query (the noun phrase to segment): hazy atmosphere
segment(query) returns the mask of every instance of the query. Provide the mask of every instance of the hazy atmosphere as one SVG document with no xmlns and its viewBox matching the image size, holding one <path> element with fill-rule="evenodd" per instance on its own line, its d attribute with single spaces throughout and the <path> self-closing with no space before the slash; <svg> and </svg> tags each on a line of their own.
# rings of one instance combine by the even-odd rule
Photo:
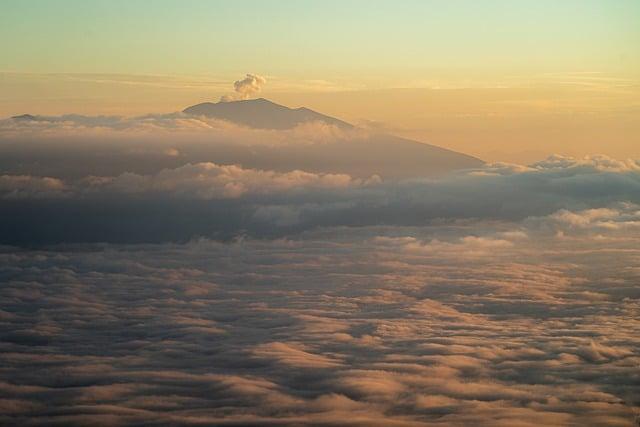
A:
<svg viewBox="0 0 640 427">
<path fill-rule="evenodd" d="M 4 1 L 0 6 L 0 299 L 0 424 L 19 426 L 264 425 L 327 426 L 637 426 L 640 421 L 640 124 L 640 4 L 635 1 L 175 1 L 63 1 Z"/>
</svg>

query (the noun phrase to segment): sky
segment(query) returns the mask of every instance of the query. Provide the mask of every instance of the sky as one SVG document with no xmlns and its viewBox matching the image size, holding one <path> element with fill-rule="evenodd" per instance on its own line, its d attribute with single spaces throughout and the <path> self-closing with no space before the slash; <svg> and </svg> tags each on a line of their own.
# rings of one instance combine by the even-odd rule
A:
<svg viewBox="0 0 640 427">
<path fill-rule="evenodd" d="M 70 113 L 132 115 L 177 111 L 195 103 L 220 98 L 235 80 L 250 72 L 267 77 L 262 96 L 292 106 L 304 106 L 359 124 L 372 124 L 397 134 L 468 153 L 490 161 L 534 162 L 554 153 L 577 156 L 597 152 L 618 157 L 638 157 L 640 85 L 640 5 L 635 1 L 405 1 L 400 3 L 384 1 L 243 1 L 156 1 L 152 7 L 145 1 L 10 1 L 3 1 L 0 27 L 0 116 Z"/>
<path fill-rule="evenodd" d="M 343 76 L 354 81 L 362 74 L 383 74 L 399 83 L 407 70 L 469 70 L 472 78 L 485 71 L 533 73 L 567 71 L 637 72 L 640 58 L 636 48 L 640 33 L 636 25 L 640 7 L 635 1 L 484 1 L 407 1 L 399 3 L 384 1 L 298 1 L 264 2 L 194 1 L 180 2 L 163 0 L 150 5 L 144 1 L 67 1 L 3 2 L 2 27 L 3 53 L 2 68 L 9 71 L 59 73 L 222 74 L 254 69 L 266 74 L 283 74 L 289 77 Z"/>
</svg>

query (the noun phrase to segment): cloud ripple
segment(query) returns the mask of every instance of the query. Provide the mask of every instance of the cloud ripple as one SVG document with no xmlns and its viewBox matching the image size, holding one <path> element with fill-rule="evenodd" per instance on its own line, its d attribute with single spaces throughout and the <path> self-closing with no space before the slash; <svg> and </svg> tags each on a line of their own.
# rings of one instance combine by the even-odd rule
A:
<svg viewBox="0 0 640 427">
<path fill-rule="evenodd" d="M 383 226 L 318 230 L 288 239 L 264 240 L 242 239 L 227 244 L 201 238 L 184 244 L 130 245 L 83 245 L 24 251 L 7 248 L 0 254 L 1 326 L 0 419 L 4 424 L 39 425 L 248 425 L 505 425 L 631 425 L 639 400 L 640 326 L 637 282 L 640 278 L 640 206 L 623 204 L 603 210 L 563 211 L 516 221 L 478 221 L 436 226 Z"/>
</svg>

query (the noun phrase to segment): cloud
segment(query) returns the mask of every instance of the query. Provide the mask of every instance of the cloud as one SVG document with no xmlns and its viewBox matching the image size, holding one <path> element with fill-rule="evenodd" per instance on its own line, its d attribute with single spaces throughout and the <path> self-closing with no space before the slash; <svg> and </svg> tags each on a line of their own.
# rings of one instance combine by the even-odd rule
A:
<svg viewBox="0 0 640 427">
<path fill-rule="evenodd" d="M 220 102 L 226 102 L 238 100 L 245 100 L 250 98 L 261 91 L 263 85 L 266 84 L 266 78 L 256 74 L 246 74 L 245 78 L 234 82 L 234 89 L 236 93 L 232 95 L 226 95 L 221 98 Z"/>
<path fill-rule="evenodd" d="M 6 198 L 32 198 L 58 196 L 65 195 L 66 186 L 62 180 L 56 178 L 46 177 L 37 177 L 25 175 L 0 175 L 0 194 Z"/>
<path fill-rule="evenodd" d="M 601 156 L 579 159 L 553 157 L 547 161 L 525 167 L 498 168 L 494 165 L 433 179 L 385 180 L 377 176 L 361 177 L 338 173 L 326 173 L 301 170 L 278 171 L 209 162 L 184 163 L 190 157 L 182 147 L 178 156 L 168 156 L 162 152 L 158 152 L 158 162 L 177 162 L 178 166 L 158 169 L 154 166 L 148 173 L 126 172 L 115 174 L 96 174 L 92 168 L 72 174 L 73 163 L 62 173 L 71 174 L 68 178 L 54 175 L 58 168 L 47 169 L 48 159 L 26 168 L 31 172 L 51 171 L 52 175 L 7 174 L 0 177 L 0 198 L 8 215 L 0 227 L 4 243 L 19 244 L 96 241 L 135 242 L 185 241 L 199 236 L 228 239 L 244 235 L 259 237 L 280 237 L 323 227 L 384 225 L 415 226 L 461 221 L 519 220 L 553 214 L 551 221 L 564 225 L 555 231 L 562 234 L 568 226 L 588 232 L 614 228 L 628 230 L 638 226 L 638 213 L 628 206 L 640 205 L 640 171 L 631 160 L 623 162 Z M 489 240 L 481 236 L 470 236 L 455 245 L 433 241 L 415 250 L 457 250 L 458 245 L 479 255 L 511 244 L 503 235 Z M 510 232 L 527 239 L 525 232 L 515 230 Z M 109 162 L 102 162 L 103 172 L 109 172 Z M 538 226 L 549 228 L 549 220 Z M 121 165 L 139 164 L 128 160 Z M 87 165 L 78 158 L 80 168 Z M 625 211 L 623 219 L 615 217 Z M 74 156 L 72 149 L 65 156 Z"/>
<path fill-rule="evenodd" d="M 278 342 L 272 342 L 259 345 L 253 349 L 252 353 L 255 357 L 274 360 L 278 363 L 295 368 L 329 368 L 341 365 L 340 361 L 330 357 L 309 353 L 303 346 Z"/>
<path fill-rule="evenodd" d="M 164 192 L 185 197 L 193 197 L 205 200 L 224 198 L 236 198 L 250 194 L 266 194 L 299 190 L 343 188 L 361 185 L 365 182 L 343 174 L 317 174 L 296 170 L 286 173 L 248 169 L 235 165 L 219 165 L 209 163 L 188 164 L 175 169 L 165 169 L 154 175 L 148 176 L 126 173 L 113 178 L 105 177 L 90 177 L 80 182 L 80 191 L 99 191 L 104 189 L 126 193 Z"/>
<path fill-rule="evenodd" d="M 629 425 L 637 406 L 640 323 L 633 314 L 640 308 L 636 287 L 640 272 L 632 267 L 640 255 L 640 232 L 637 228 L 589 227 L 557 219 L 570 216 L 622 224 L 638 213 L 637 205 L 622 204 L 603 208 L 570 211 L 514 220 L 471 220 L 418 226 L 397 225 L 324 228 L 281 239 L 239 239 L 226 243 L 203 238 L 182 244 L 108 245 L 68 245 L 26 250 L 4 247 L 0 252 L 0 309 L 3 331 L 0 337 L 0 392 L 12 397 L 0 403 L 0 420 L 6 424 L 86 424 L 89 420 L 125 425 L 153 424 L 404 425 L 521 425 L 560 424 Z"/>
<path fill-rule="evenodd" d="M 545 160 L 535 163 L 531 166 L 536 170 L 547 171 L 555 171 L 567 173 L 572 173 L 578 170 L 586 172 L 636 172 L 640 171 L 640 161 L 630 159 L 624 160 L 617 160 L 604 155 L 591 156 L 587 156 L 582 159 L 577 159 L 565 156 L 553 155 Z"/>
<path fill-rule="evenodd" d="M 31 120 L 0 119 L 0 171 L 7 175 L 49 176 L 60 179 L 85 177 L 89 175 L 114 176 L 127 172 L 146 175 L 195 163 L 237 164 L 247 169 L 274 170 L 278 172 L 289 172 L 295 169 L 318 173 L 337 173 L 350 174 L 344 166 L 332 167 L 335 163 L 332 157 L 337 151 L 344 150 L 344 156 L 357 156 L 357 149 L 370 136 L 367 132 L 355 129 L 345 129 L 319 122 L 304 123 L 292 129 L 280 130 L 252 129 L 221 120 L 187 116 L 182 113 L 169 114 L 132 117 L 93 117 L 73 115 L 61 116 L 36 116 Z M 375 173 L 357 172 L 359 178 L 367 178 Z"/>
</svg>

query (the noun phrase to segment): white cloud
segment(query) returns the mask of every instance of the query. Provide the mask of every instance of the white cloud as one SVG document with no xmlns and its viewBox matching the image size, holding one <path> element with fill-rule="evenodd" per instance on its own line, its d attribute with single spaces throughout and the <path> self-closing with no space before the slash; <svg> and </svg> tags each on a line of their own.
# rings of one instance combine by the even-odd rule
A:
<svg viewBox="0 0 640 427">
<path fill-rule="evenodd" d="M 637 372 L 640 325 L 634 313 L 639 310 L 638 271 L 626 269 L 640 258 L 640 230 L 600 229 L 606 241 L 594 240 L 592 235 L 557 219 L 557 213 L 519 221 L 464 221 L 454 224 L 413 227 L 396 226 L 322 229 L 287 239 L 255 240 L 247 238 L 225 243 L 202 239 L 185 244 L 69 246 L 17 251 L 5 247 L 0 253 L 0 314 L 5 326 L 0 345 L 0 392 L 10 393 L 13 400 L 0 405 L 2 423 L 84 423 L 98 419 L 120 424 L 163 423 L 343 424 L 346 416 L 356 425 L 502 425 L 577 424 L 624 425 L 632 420 L 637 401 Z M 598 211 L 566 211 L 579 217 L 619 222 L 636 213 L 637 206 L 621 205 Z M 564 229 L 567 239 L 557 240 L 554 231 Z"/>
<path fill-rule="evenodd" d="M 365 182 L 343 174 L 317 174 L 296 170 L 285 173 L 249 169 L 245 169 L 237 165 L 220 165 L 209 163 L 188 164 L 175 169 L 165 169 L 154 175 L 146 176 L 131 173 L 127 173 L 111 178 L 91 178 L 87 181 L 93 191 L 103 188 L 128 193 L 153 192 L 165 192 L 173 194 L 207 200 L 221 198 L 236 198 L 250 194 L 265 194 L 303 189 L 324 189 L 345 188 L 361 185 Z"/>
</svg>

